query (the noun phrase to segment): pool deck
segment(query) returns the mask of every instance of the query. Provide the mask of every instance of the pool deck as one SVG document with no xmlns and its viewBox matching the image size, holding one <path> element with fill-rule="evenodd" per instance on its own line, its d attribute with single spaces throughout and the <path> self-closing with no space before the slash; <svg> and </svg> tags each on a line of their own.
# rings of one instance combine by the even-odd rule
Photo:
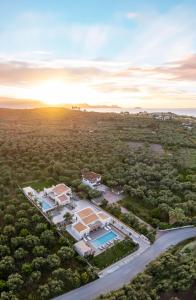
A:
<svg viewBox="0 0 196 300">
<path fill-rule="evenodd" d="M 53 199 L 51 199 L 47 196 L 45 196 L 43 191 L 39 192 L 38 192 L 34 189 L 32 189 L 34 194 L 34 196 L 29 196 L 28 193 L 28 186 L 27 188 L 23 188 L 24 193 L 27 194 L 28 197 L 31 197 L 31 200 L 35 202 L 38 206 L 37 200 L 36 202 L 36 198 L 38 201 L 46 203 L 47 208 L 41 207 L 41 208 L 44 213 L 54 209 L 58 206 L 51 200 Z"/>
<path fill-rule="evenodd" d="M 89 235 L 92 240 L 86 242 L 95 252 L 94 256 L 96 256 L 102 253 L 109 248 L 110 248 L 115 245 L 114 244 L 108 245 L 103 249 L 102 250 L 94 246 L 94 244 L 92 242 L 98 238 L 112 231 L 119 237 L 119 241 L 122 241 L 125 237 L 125 235 L 113 226 L 110 223 L 111 230 L 108 230 L 108 232 L 105 228 L 101 228 L 95 231 L 90 233 Z"/>
</svg>

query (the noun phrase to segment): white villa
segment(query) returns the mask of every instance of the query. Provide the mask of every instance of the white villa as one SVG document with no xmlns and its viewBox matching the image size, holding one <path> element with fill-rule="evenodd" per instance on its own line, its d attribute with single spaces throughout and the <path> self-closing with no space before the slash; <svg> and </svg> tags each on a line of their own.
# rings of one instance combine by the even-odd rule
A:
<svg viewBox="0 0 196 300">
<path fill-rule="evenodd" d="M 94 172 L 88 171 L 82 171 L 82 182 L 92 188 L 93 188 L 97 185 L 100 184 L 101 180 L 101 175 Z"/>
<path fill-rule="evenodd" d="M 100 212 L 95 212 L 93 208 L 89 207 L 87 207 L 77 212 L 76 211 L 73 217 L 73 224 L 71 225 L 71 229 L 76 237 L 81 240 L 85 235 L 87 235 L 91 232 L 100 228 L 102 228 L 110 223 L 111 223 L 111 217 L 102 211 Z"/>
<path fill-rule="evenodd" d="M 62 183 L 55 185 L 50 188 L 44 188 L 44 195 L 49 197 L 50 198 L 57 204 L 61 206 L 65 205 L 70 203 L 70 198 L 72 194 L 71 188 Z"/>
<path fill-rule="evenodd" d="M 76 243 L 74 245 L 75 250 L 79 253 L 78 254 L 85 257 L 86 256 L 93 255 L 94 253 L 93 249 L 89 246 L 82 240 L 81 240 Z"/>
</svg>

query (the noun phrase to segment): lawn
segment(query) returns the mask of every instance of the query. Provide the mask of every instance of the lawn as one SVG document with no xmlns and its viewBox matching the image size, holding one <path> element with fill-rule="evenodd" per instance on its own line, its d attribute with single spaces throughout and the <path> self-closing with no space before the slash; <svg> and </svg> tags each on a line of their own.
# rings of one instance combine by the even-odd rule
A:
<svg viewBox="0 0 196 300">
<path fill-rule="evenodd" d="M 34 189 L 38 191 L 38 192 L 44 190 L 42 189 L 50 187 L 55 184 L 57 183 L 52 179 L 47 179 L 45 180 L 38 180 L 27 182 L 23 184 L 23 187 L 30 186 Z"/>
<path fill-rule="evenodd" d="M 152 209 L 152 208 L 149 204 L 149 206 L 141 200 L 136 200 L 132 198 L 129 196 L 126 197 L 119 201 L 120 206 L 121 205 L 131 212 L 132 212 L 137 215 L 143 219 L 147 222 L 149 222 L 149 216 Z"/>
<path fill-rule="evenodd" d="M 100 269 L 103 269 L 108 266 L 127 256 L 138 249 L 138 245 L 133 242 L 133 241 L 129 239 L 126 239 L 122 241 L 116 243 L 113 247 L 109 248 L 101 254 L 90 259 L 90 263 Z"/>
</svg>

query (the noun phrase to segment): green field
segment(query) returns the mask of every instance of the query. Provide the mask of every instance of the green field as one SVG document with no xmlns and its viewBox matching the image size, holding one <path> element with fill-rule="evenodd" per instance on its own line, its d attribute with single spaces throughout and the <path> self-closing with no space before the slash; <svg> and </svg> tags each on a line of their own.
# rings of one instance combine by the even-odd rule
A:
<svg viewBox="0 0 196 300">
<path fill-rule="evenodd" d="M 39 192 L 40 191 L 41 191 L 45 188 L 51 187 L 52 185 L 56 184 L 56 181 L 53 179 L 47 179 L 49 180 L 45 179 L 47 180 L 38 180 L 26 182 L 23 185 L 23 187 L 31 186 L 34 189 Z"/>
<path fill-rule="evenodd" d="M 127 196 L 125 198 L 120 201 L 119 200 L 119 205 L 120 204 L 131 212 L 132 212 L 137 215 L 143 219 L 147 222 L 149 221 L 149 218 L 150 212 L 152 209 L 152 207 L 151 206 L 146 204 L 144 201 L 140 200 L 131 198 L 133 197 Z"/>
<path fill-rule="evenodd" d="M 90 259 L 90 263 L 100 269 L 102 269 L 116 262 L 126 256 L 137 250 L 138 247 L 132 240 L 128 239 L 127 239 L 120 242 L 118 242 L 112 247 L 108 249 L 101 254 Z"/>
</svg>

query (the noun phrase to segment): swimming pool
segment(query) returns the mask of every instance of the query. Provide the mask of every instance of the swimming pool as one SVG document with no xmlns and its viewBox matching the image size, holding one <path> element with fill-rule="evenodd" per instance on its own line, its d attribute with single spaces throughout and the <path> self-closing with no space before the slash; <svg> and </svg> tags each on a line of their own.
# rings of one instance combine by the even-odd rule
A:
<svg viewBox="0 0 196 300">
<path fill-rule="evenodd" d="M 118 237 L 118 236 L 115 232 L 111 231 L 108 232 L 98 238 L 94 240 L 92 240 L 92 244 L 97 248 L 104 245 L 108 242 L 112 241 L 113 239 Z"/>
<path fill-rule="evenodd" d="M 51 206 L 47 203 L 48 202 L 42 201 L 42 210 L 46 211 L 47 210 L 51 208 L 53 207 Z"/>
</svg>

